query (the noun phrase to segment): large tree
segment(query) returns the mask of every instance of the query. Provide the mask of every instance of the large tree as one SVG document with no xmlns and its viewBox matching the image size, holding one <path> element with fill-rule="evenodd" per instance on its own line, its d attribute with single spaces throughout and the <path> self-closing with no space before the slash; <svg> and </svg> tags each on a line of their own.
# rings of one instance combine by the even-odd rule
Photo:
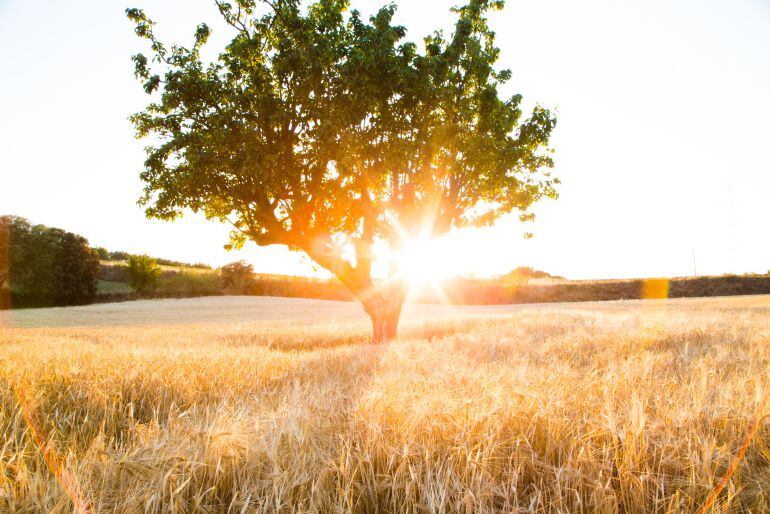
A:
<svg viewBox="0 0 770 514">
<path fill-rule="evenodd" d="M 139 9 L 126 10 L 140 37 L 149 39 L 153 56 L 134 55 L 135 73 L 154 102 L 132 117 L 139 137 L 153 136 L 141 177 L 146 185 L 143 200 L 148 216 L 171 221 L 187 209 L 233 224 L 229 247 L 239 247 L 250 239 L 260 245 L 280 244 L 302 252 L 335 275 L 360 299 L 373 324 L 373 341 L 381 342 L 394 337 L 407 288 L 393 259 L 387 277 L 376 281 L 371 275 L 376 248 L 387 247 L 394 253 L 414 239 L 439 236 L 454 227 L 488 225 L 502 215 L 518 209 L 525 220 L 531 217 L 528 208 L 541 197 L 556 197 L 548 140 L 556 122 L 549 110 L 536 106 L 528 117 L 522 117 L 521 94 L 502 99 L 499 90 L 512 74 L 494 67 L 500 53 L 487 22 L 487 11 L 502 8 L 503 1 L 475 0 L 453 10 L 457 19 L 450 37 L 437 30 L 420 45 L 405 41 L 406 28 L 393 24 L 394 5 L 388 5 L 366 20 L 344 0 L 319 0 L 305 7 L 297 0 L 236 0 L 234 4 L 217 1 L 219 12 L 233 32 L 232 40 L 213 62 L 200 57 L 210 33 L 208 25 L 198 25 L 191 46 L 165 46 L 155 35 L 153 22 Z"/>
<path fill-rule="evenodd" d="M 88 241 L 81 236 L 56 228 L 31 224 L 26 219 L 15 216 L 0 216 L 0 308 L 10 308 L 12 301 L 17 306 L 76 305 L 90 303 L 95 297 L 99 271 L 98 254 L 88 246 Z"/>
</svg>

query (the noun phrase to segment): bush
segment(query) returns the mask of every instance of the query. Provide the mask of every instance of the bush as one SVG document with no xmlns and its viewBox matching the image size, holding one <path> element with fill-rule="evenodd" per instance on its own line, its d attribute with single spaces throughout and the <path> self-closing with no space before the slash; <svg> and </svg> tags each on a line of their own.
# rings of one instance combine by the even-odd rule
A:
<svg viewBox="0 0 770 514">
<path fill-rule="evenodd" d="M 128 282 L 140 295 L 144 295 L 154 291 L 156 287 L 161 274 L 161 270 L 155 259 L 145 255 L 132 255 L 128 257 L 128 265 L 127 270 L 128 278 Z"/>
<path fill-rule="evenodd" d="M 247 263 L 243 260 L 230 263 L 220 268 L 222 290 L 227 294 L 245 295 L 250 293 L 255 281 L 254 270 L 253 265 Z"/>
</svg>

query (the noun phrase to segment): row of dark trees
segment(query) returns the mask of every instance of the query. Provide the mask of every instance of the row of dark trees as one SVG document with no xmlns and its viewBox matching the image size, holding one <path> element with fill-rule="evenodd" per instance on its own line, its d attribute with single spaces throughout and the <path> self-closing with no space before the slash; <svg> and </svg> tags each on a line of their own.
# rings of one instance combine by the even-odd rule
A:
<svg viewBox="0 0 770 514">
<path fill-rule="evenodd" d="M 0 216 L 0 307 L 50 306 L 87 304 L 93 301 L 96 294 L 99 271 L 99 258 L 97 253 L 89 247 L 87 240 L 81 236 L 61 229 L 32 224 L 24 218 L 13 216 Z"/>
</svg>

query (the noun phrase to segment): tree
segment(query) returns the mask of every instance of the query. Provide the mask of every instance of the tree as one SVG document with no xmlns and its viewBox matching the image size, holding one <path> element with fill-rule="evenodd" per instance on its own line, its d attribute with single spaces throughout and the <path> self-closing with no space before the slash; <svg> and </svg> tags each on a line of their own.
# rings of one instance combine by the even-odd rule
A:
<svg viewBox="0 0 770 514">
<path fill-rule="evenodd" d="M 11 255 L 10 237 L 11 227 L 9 217 L 0 217 L 0 309 L 7 309 L 11 307 L 10 263 Z"/>
<path fill-rule="evenodd" d="M 556 123 L 553 114 L 539 106 L 523 119 L 521 94 L 503 98 L 498 90 L 511 76 L 511 71 L 494 69 L 499 53 L 487 23 L 487 12 L 503 7 L 502 0 L 473 0 L 454 11 L 458 19 L 449 38 L 438 31 L 424 39 L 424 49 L 405 40 L 406 28 L 391 23 L 396 7 L 388 4 L 366 22 L 355 9 L 346 16 L 347 0 L 317 0 L 303 10 L 298 0 L 236 0 L 235 5 L 217 0 L 218 9 L 234 36 L 216 60 L 204 63 L 200 51 L 211 33 L 207 24 L 198 25 L 192 46 L 165 46 L 153 32 L 154 23 L 139 9 L 126 10 L 139 36 L 150 41 L 154 56 L 134 55 L 135 73 L 154 102 L 132 117 L 139 138 L 153 136 L 158 143 L 149 147 L 141 178 L 145 183 L 143 201 L 148 216 L 172 221 L 188 209 L 233 225 L 229 248 L 239 248 L 249 239 L 260 245 L 280 244 L 305 253 L 322 267 L 332 272 L 359 298 L 372 321 L 375 343 L 394 338 L 407 287 L 394 258 L 389 258 L 387 278 L 374 280 L 371 269 L 387 255 L 395 255 L 414 240 L 439 236 L 455 227 L 489 225 L 502 215 L 519 209 L 524 220 L 533 218 L 527 209 L 540 198 L 556 196 L 548 139 Z M 375 248 L 390 249 L 377 255 Z"/>
<path fill-rule="evenodd" d="M 220 269 L 222 288 L 226 293 L 233 294 L 248 294 L 254 282 L 254 269 L 252 265 L 242 260 L 223 265 Z"/>
<path fill-rule="evenodd" d="M 161 274 L 161 270 L 155 259 L 145 255 L 129 255 L 127 270 L 129 283 L 140 295 L 145 294 L 153 290 L 156 286 Z"/>
<path fill-rule="evenodd" d="M 130 254 L 128 252 L 120 251 L 116 251 L 114 252 L 110 252 L 108 260 L 113 261 L 126 261 L 130 258 Z"/>
<path fill-rule="evenodd" d="M 98 279 L 100 270 L 99 253 L 95 250 L 90 248 L 86 239 L 81 236 L 72 233 L 61 231 L 59 243 L 59 249 L 56 270 L 57 282 L 58 286 L 55 301 L 58 305 L 77 305 L 90 303 L 96 296 Z"/>
<path fill-rule="evenodd" d="M 95 250 L 100 260 L 104 260 L 106 261 L 110 260 L 110 253 L 106 248 L 102 247 L 97 247 L 93 249 Z"/>
<path fill-rule="evenodd" d="M 56 285 L 53 274 L 56 257 L 56 249 L 53 238 L 50 237 L 50 229 L 42 225 L 31 225 L 28 220 L 15 216 L 1 216 L 0 221 L 6 245 L 4 260 L 6 289 L 10 289 L 3 306 L 7 308 L 13 303 L 23 306 L 32 305 L 51 305 Z"/>
<path fill-rule="evenodd" d="M 71 305 L 89 303 L 95 298 L 99 269 L 98 254 L 88 246 L 88 241 L 83 237 L 63 230 L 42 225 L 32 225 L 22 217 L 0 215 L 0 305 L 7 309 L 13 303 L 20 306 Z"/>
</svg>

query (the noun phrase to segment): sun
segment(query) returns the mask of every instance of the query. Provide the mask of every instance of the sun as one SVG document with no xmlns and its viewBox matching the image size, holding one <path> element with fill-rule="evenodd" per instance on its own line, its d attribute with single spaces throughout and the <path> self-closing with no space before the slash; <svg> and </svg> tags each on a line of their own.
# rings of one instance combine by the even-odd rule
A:
<svg viewBox="0 0 770 514">
<path fill-rule="evenodd" d="M 422 289 L 430 286 L 435 288 L 440 286 L 441 281 L 451 277 L 453 270 L 453 264 L 458 256 L 458 247 L 450 248 L 444 240 L 422 237 L 407 241 L 402 250 L 395 253 L 394 258 L 397 268 L 397 275 L 408 283 L 410 289 Z"/>
</svg>

